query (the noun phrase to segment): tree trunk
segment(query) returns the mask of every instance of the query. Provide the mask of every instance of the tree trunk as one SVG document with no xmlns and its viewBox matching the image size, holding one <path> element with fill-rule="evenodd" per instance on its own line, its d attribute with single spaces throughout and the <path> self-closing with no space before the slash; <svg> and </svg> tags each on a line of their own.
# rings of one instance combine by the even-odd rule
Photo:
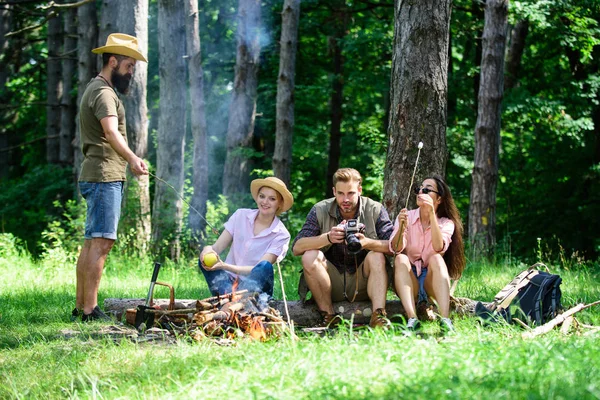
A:
<svg viewBox="0 0 600 400">
<path fill-rule="evenodd" d="M 206 227 L 204 220 L 206 214 L 208 194 L 208 152 L 207 129 L 204 93 L 204 84 L 201 54 L 201 47 L 199 31 L 199 21 L 198 4 L 196 0 L 186 0 L 185 4 L 187 56 L 190 91 L 190 117 L 192 134 L 194 141 L 193 164 L 193 192 L 189 214 L 189 223 L 193 238 L 198 244 Z"/>
<path fill-rule="evenodd" d="M 477 121 L 475 129 L 475 150 L 469 213 L 469 239 L 471 244 L 472 258 L 492 256 L 496 240 L 495 234 L 496 218 L 496 191 L 498 175 L 501 120 L 501 112 L 504 83 L 504 55 L 507 27 L 508 0 L 487 0 L 485 14 L 485 23 L 483 37 L 483 47 Z"/>
<path fill-rule="evenodd" d="M 48 163 L 55 164 L 59 162 L 60 143 L 59 139 L 61 118 L 60 100 L 62 95 L 61 68 L 61 59 L 60 59 L 62 40 L 62 21 L 60 14 L 56 14 L 54 10 L 50 12 L 54 15 L 48 20 L 48 27 L 47 46 L 48 50 L 47 65 L 47 77 L 46 88 L 47 92 L 46 121 L 46 159 Z"/>
<path fill-rule="evenodd" d="M 404 207 L 408 193 L 411 189 L 410 183 L 417 156 L 419 142 L 423 142 L 424 146 L 420 156 L 415 182 L 420 184 L 420 179 L 434 173 L 444 175 L 447 157 L 446 142 L 446 118 L 448 47 L 451 0 L 430 0 L 419 2 L 413 2 L 398 0 L 396 6 L 395 34 L 392 64 L 390 121 L 388 130 L 389 144 L 384 177 L 384 205 L 393 218 Z M 414 196 L 411 196 L 410 206 L 414 206 Z"/>
<path fill-rule="evenodd" d="M 76 109 L 75 100 L 72 95 L 74 77 L 76 72 L 77 64 L 77 34 L 76 9 L 71 8 L 64 10 L 64 39 L 62 69 L 62 74 L 63 90 L 61 102 L 61 115 L 59 153 L 59 160 L 62 165 L 73 165 L 73 157 L 72 142 L 74 137 Z"/>
<path fill-rule="evenodd" d="M 6 86 L 9 74 L 9 69 L 7 57 L 9 48 L 8 41 L 5 37 L 6 33 L 10 32 L 12 27 L 12 6 L 7 4 L 0 11 L 0 104 L 7 104 Z M 8 176 L 9 160 L 10 152 L 3 152 L 3 150 L 9 147 L 8 137 L 4 125 L 6 116 L 4 110 L 0 112 L 0 180 Z"/>
<path fill-rule="evenodd" d="M 294 97 L 296 57 L 298 34 L 298 25 L 301 0 L 285 0 L 282 13 L 282 22 L 280 46 L 280 59 L 277 92 L 276 117 L 276 139 L 272 165 L 274 175 L 282 180 L 289 188 L 291 175 L 292 149 L 294 126 Z"/>
<path fill-rule="evenodd" d="M 332 197 L 333 175 L 339 167 L 339 163 L 341 152 L 341 127 L 343 116 L 343 99 L 344 79 L 343 70 L 345 61 L 342 52 L 341 42 L 346 34 L 348 19 L 348 15 L 347 11 L 342 4 L 340 9 L 336 10 L 335 22 L 336 26 L 334 35 L 330 42 L 333 55 L 333 76 L 331 100 L 331 120 L 328 164 L 326 180 L 325 197 Z"/>
<path fill-rule="evenodd" d="M 77 8 L 77 16 L 78 22 L 77 26 L 78 42 L 77 48 L 78 64 L 78 82 L 77 107 L 80 106 L 81 99 L 87 85 L 97 73 L 96 65 L 98 56 L 90 51 L 98 45 L 98 23 L 96 7 L 96 3 L 88 3 Z M 75 180 L 78 179 L 83 159 L 80 138 L 79 124 L 76 122 L 75 138 L 73 144 L 73 154 L 75 174 Z"/>
<path fill-rule="evenodd" d="M 507 90 L 515 87 L 518 82 L 519 72 L 521 68 L 521 62 L 525 46 L 526 38 L 528 33 L 529 23 L 527 20 L 521 20 L 514 27 L 511 34 L 510 45 L 507 54 L 505 69 L 505 76 L 504 89 Z"/>
<path fill-rule="evenodd" d="M 474 44 L 475 46 L 475 56 L 474 65 L 481 65 L 482 59 L 482 47 L 481 38 L 483 33 L 479 28 L 475 32 Z M 477 21 L 476 25 L 478 28 L 480 20 L 484 19 L 484 11 L 485 1 L 477 0 L 473 0 L 472 5 L 473 15 Z M 474 111 L 478 110 L 478 96 L 480 85 L 481 75 L 481 71 L 475 71 L 473 78 L 473 83 Z"/>
<path fill-rule="evenodd" d="M 158 0 L 158 40 L 160 83 L 160 112 L 157 142 L 157 176 L 161 179 L 156 182 L 152 221 L 152 237 L 154 248 L 157 253 L 166 243 L 170 248 L 165 252 L 174 260 L 178 260 L 180 255 L 180 236 L 182 217 L 182 197 L 184 176 L 184 144 L 186 125 L 186 83 L 184 77 L 186 73 L 185 60 L 186 50 L 184 20 L 184 11 L 177 0 Z M 160 180 L 166 181 L 173 189 Z"/>
<path fill-rule="evenodd" d="M 296 326 L 315 326 L 322 318 L 315 305 L 304 304 L 300 301 L 288 301 L 287 303 L 290 319 L 294 321 Z M 358 324 L 365 324 L 369 323 L 372 310 L 371 302 L 356 302 L 352 303 L 344 301 L 342 302 L 334 303 L 334 310 L 342 315 L 346 319 Z M 111 313 L 120 320 L 127 310 L 145 304 L 145 299 L 105 298 L 103 305 L 105 311 Z M 467 298 L 451 298 L 451 309 L 457 316 L 474 316 L 477 301 Z M 386 301 L 386 309 L 388 316 L 393 319 L 400 315 L 407 317 L 400 300 Z M 174 302 L 174 310 L 192 309 L 196 307 L 197 300 L 191 299 L 181 299 Z M 271 300 L 268 305 L 278 310 L 286 321 L 285 303 L 280 300 Z M 170 299 L 154 299 L 153 304 L 165 310 L 169 306 Z M 432 319 L 432 313 L 425 314 L 425 309 L 418 308 L 419 319 L 425 320 Z M 484 305 L 488 306 L 491 304 L 483 301 Z"/>
<path fill-rule="evenodd" d="M 223 193 L 228 196 L 248 193 L 248 188 L 251 158 L 247 155 L 251 148 L 255 119 L 260 49 L 261 9 L 261 0 L 239 0 L 237 34 L 237 51 L 233 95 L 229 111 L 229 119 L 227 135 L 227 150 L 223 178 Z"/>
<path fill-rule="evenodd" d="M 122 210 L 122 219 L 120 223 L 119 230 L 124 233 L 135 232 L 132 247 L 138 251 L 145 252 L 151 238 L 151 214 L 149 184 L 149 175 L 134 176 L 128 168 Z M 126 111 L 126 129 L 129 146 L 138 157 L 143 158 L 147 157 L 148 130 L 147 87 L 147 79 L 148 63 L 137 61 L 128 95 L 121 97 Z M 116 2 L 111 5 L 110 13 L 117 16 L 115 27 L 115 31 L 135 36 L 138 40 L 139 47 L 143 54 L 148 54 L 148 0 L 130 0 Z"/>
</svg>

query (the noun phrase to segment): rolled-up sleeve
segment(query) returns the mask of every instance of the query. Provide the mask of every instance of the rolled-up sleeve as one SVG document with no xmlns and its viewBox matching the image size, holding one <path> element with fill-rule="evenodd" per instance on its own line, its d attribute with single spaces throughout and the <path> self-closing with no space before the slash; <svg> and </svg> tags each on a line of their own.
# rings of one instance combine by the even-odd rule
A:
<svg viewBox="0 0 600 400">
<path fill-rule="evenodd" d="M 449 219 L 443 218 L 439 228 L 441 232 L 444 245 L 442 251 L 438 252 L 443 254 L 448 250 L 449 246 L 452 241 L 452 236 L 454 232 L 455 226 L 453 221 Z"/>
</svg>

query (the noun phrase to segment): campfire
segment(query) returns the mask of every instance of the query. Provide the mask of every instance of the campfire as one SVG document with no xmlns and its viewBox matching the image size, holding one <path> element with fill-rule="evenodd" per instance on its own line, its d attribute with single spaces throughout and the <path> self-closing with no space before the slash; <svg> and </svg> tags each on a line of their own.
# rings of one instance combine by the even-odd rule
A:
<svg viewBox="0 0 600 400">
<path fill-rule="evenodd" d="M 247 337 L 256 340 L 264 341 L 273 337 L 277 337 L 284 331 L 286 324 L 280 315 L 279 311 L 269 306 L 267 295 L 245 290 L 235 291 L 235 287 L 231 293 L 196 301 L 195 308 L 171 310 L 153 309 L 145 310 L 155 315 L 154 325 L 166 329 L 178 337 L 187 335 L 198 341 L 210 338 L 218 338 L 231 339 Z M 127 322 L 131 324 L 135 321 L 135 315 L 128 312 Z"/>
</svg>

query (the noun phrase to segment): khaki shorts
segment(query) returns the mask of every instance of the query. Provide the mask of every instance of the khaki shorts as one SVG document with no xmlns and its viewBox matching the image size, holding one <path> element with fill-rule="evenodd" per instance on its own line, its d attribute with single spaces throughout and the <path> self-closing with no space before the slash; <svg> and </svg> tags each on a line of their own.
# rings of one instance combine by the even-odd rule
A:
<svg viewBox="0 0 600 400">
<path fill-rule="evenodd" d="M 331 297 L 333 302 L 346 301 L 352 301 L 354 297 L 355 301 L 366 301 L 370 299 L 367 292 L 367 279 L 364 277 L 363 264 L 359 265 L 357 271 L 351 274 L 347 273 L 340 273 L 336 267 L 332 263 L 327 260 L 327 270 L 331 283 Z M 344 295 L 344 276 L 345 274 L 346 286 L 345 284 L 347 300 Z M 355 299 L 354 296 L 356 291 L 357 293 Z"/>
</svg>

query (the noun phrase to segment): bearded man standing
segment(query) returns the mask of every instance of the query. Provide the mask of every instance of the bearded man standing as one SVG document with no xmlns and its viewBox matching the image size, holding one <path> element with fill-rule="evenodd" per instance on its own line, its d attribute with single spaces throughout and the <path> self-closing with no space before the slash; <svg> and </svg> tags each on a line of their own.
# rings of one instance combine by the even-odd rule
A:
<svg viewBox="0 0 600 400">
<path fill-rule="evenodd" d="M 115 32 L 107 38 L 106 45 L 92 50 L 96 54 L 102 54 L 103 66 L 101 72 L 89 82 L 81 99 L 79 119 L 83 157 L 79 185 L 80 192 L 87 204 L 87 211 L 85 231 L 85 241 L 77 262 L 76 308 L 72 312 L 72 321 L 81 316 L 83 322 L 111 319 L 98 307 L 97 300 L 98 292 L 105 261 L 116 239 L 127 164 L 135 175 L 148 174 L 148 168 L 144 161 L 133 153 L 127 143 L 125 110 L 119 94 L 127 94 L 134 70 L 137 61 L 148 62 L 140 51 L 136 37 Z"/>
<path fill-rule="evenodd" d="M 307 217 L 304 225 L 294 240 L 293 249 L 294 255 L 302 255 L 303 275 L 323 318 L 321 326 L 332 327 L 340 323 L 340 317 L 334 312 L 333 302 L 344 301 L 360 301 L 371 300 L 373 311 L 369 325 L 374 328 L 387 328 L 390 322 L 386 317 L 385 306 L 388 283 L 385 254 L 389 254 L 388 241 L 393 229 L 388 213 L 380 203 L 362 195 L 362 177 L 357 170 L 349 168 L 337 169 L 333 177 L 333 190 L 334 198 L 326 199 L 314 205 Z"/>
</svg>

